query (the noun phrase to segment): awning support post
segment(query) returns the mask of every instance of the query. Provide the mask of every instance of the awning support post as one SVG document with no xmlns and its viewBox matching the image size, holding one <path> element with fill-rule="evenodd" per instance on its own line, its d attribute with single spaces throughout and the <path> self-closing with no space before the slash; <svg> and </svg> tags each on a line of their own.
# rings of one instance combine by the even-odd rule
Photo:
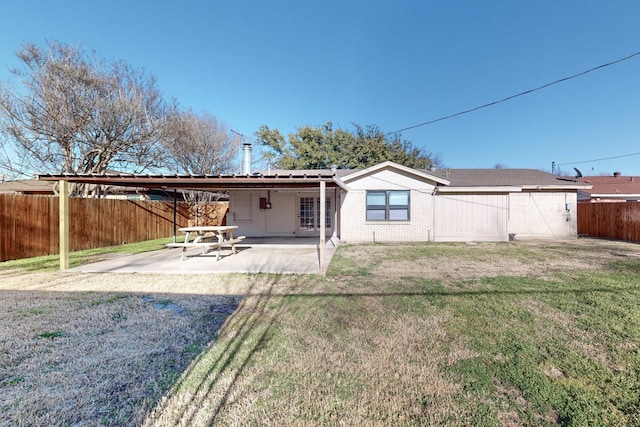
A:
<svg viewBox="0 0 640 427">
<path fill-rule="evenodd" d="M 177 191 L 178 190 L 174 189 L 173 194 L 173 243 L 176 243 L 177 233 Z"/>
<path fill-rule="evenodd" d="M 325 254 L 326 246 L 325 242 L 326 226 L 326 184 L 323 180 L 320 183 L 320 204 L 319 208 L 320 220 L 320 245 L 319 249 L 320 255 L 320 274 L 325 275 Z"/>
<path fill-rule="evenodd" d="M 69 227 L 70 223 L 69 202 L 69 187 L 68 182 L 64 180 L 59 180 L 59 244 L 60 266 L 60 270 L 65 270 L 69 268 L 69 250 L 70 246 L 69 241 Z"/>
</svg>

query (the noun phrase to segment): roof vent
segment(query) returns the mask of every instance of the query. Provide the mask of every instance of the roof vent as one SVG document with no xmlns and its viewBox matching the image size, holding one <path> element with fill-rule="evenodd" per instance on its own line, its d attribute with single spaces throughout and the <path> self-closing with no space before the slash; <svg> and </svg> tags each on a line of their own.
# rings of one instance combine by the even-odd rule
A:
<svg viewBox="0 0 640 427">
<path fill-rule="evenodd" d="M 621 172 L 617 171 L 613 173 L 614 178 L 615 177 L 619 177 L 621 176 Z"/>
<path fill-rule="evenodd" d="M 331 172 L 335 172 L 334 173 L 336 172 L 338 167 L 337 166 L 336 164 L 332 164 L 330 168 Z"/>
</svg>

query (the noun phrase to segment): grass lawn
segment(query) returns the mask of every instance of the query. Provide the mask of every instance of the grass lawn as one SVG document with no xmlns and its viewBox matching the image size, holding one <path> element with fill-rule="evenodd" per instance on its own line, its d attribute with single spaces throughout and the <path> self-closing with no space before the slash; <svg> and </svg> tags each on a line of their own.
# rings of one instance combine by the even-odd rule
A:
<svg viewBox="0 0 640 427">
<path fill-rule="evenodd" d="M 166 244 L 172 242 L 172 238 L 163 238 L 159 239 L 116 246 L 75 251 L 70 252 L 69 259 L 69 266 L 70 268 L 89 263 L 100 261 L 117 254 L 133 254 L 157 250 L 164 248 Z M 0 263 L 0 271 L 12 270 L 16 269 L 21 271 L 30 272 L 39 272 L 48 271 L 53 272 L 59 270 L 60 262 L 59 254 L 47 255 L 25 259 L 5 261 Z M 178 236 L 177 241 L 179 242 L 184 241 L 184 236 Z"/>
<path fill-rule="evenodd" d="M 326 277 L 257 275 L 199 276 L 190 278 L 183 288 L 202 298 L 211 298 L 218 288 L 233 282 L 244 294 L 237 309 L 214 334 L 214 325 L 206 326 L 206 304 L 177 293 L 171 299 L 189 307 L 194 316 L 176 322 L 178 341 L 152 357 L 132 343 L 128 349 L 136 373 L 145 362 L 167 366 L 164 357 L 172 354 L 171 375 L 163 382 L 144 383 L 158 374 L 150 373 L 113 391 L 112 400 L 93 396 L 93 407 L 101 408 L 102 419 L 82 418 L 61 399 L 60 407 L 43 405 L 44 392 L 29 400 L 33 390 L 64 378 L 54 376 L 42 385 L 28 373 L 33 354 L 47 355 L 55 350 L 55 344 L 75 338 L 78 332 L 46 310 L 65 309 L 67 321 L 80 306 L 79 324 L 94 315 L 84 292 L 39 292 L 40 303 L 32 303 L 27 309 L 18 297 L 0 307 L 0 330 L 19 332 L 45 315 L 51 317 L 45 328 L 31 328 L 26 335 L 34 344 L 0 360 L 0 423 L 39 424 L 46 418 L 38 404 L 56 414 L 58 424 L 213 425 L 481 425 L 485 426 L 548 425 L 640 425 L 640 245 L 581 239 L 573 242 L 527 242 L 466 244 L 346 245 L 338 248 Z M 94 309 L 108 305 L 111 311 L 103 315 L 103 339 L 109 339 L 115 331 L 135 337 L 162 324 L 152 320 L 131 322 L 134 313 L 153 312 L 137 299 L 147 285 L 139 275 L 56 275 L 56 280 L 24 272 L 26 286 L 37 287 L 37 282 L 74 280 L 93 289 L 99 280 L 130 279 L 134 289 L 115 298 L 105 289 Z M 140 406 L 122 404 L 122 393 L 138 398 L 145 387 L 149 390 Z M 16 286 L 1 285 L 12 278 L 0 275 L 0 294 L 12 295 Z M 73 342 L 75 346 L 96 345 L 92 334 Z M 156 300 L 165 288 L 156 282 L 171 280 L 153 276 Z M 190 328 L 202 332 L 195 347 L 189 340 Z M 97 366 L 93 382 L 110 377 Z M 128 306 L 132 307 L 123 321 L 116 314 Z M 163 322 L 174 322 L 172 315 L 165 314 Z M 113 349 L 106 348 L 103 357 L 107 360 Z M 0 349 L 9 340 L 0 335 Z M 7 372 L 24 372 L 19 376 L 7 376 Z M 67 360 L 55 366 L 64 371 Z M 117 374 L 127 376 L 127 365 Z M 58 295 L 54 305 L 49 294 Z M 47 282 L 49 291 L 57 285 Z"/>
</svg>

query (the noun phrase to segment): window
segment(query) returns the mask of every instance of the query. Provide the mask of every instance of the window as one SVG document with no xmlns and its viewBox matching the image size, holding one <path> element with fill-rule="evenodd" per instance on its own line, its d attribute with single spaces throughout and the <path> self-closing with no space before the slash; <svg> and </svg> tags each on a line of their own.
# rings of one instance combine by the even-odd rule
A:
<svg viewBox="0 0 640 427">
<path fill-rule="evenodd" d="M 409 221 L 410 196 L 410 191 L 390 191 L 367 191 L 366 198 L 367 209 L 366 210 L 366 221 Z"/>
<path fill-rule="evenodd" d="M 302 231 L 312 231 L 320 229 L 320 197 L 306 197 L 299 197 L 299 229 Z M 331 229 L 333 215 L 331 207 L 331 200 L 328 196 L 325 200 L 325 226 L 327 229 Z"/>
<path fill-rule="evenodd" d="M 326 228 L 331 228 L 332 217 L 331 204 L 330 198 L 327 197 L 325 200 L 325 224 Z M 320 200 L 319 196 L 316 200 L 316 210 L 317 208 L 316 217 L 316 228 L 320 230 Z"/>
</svg>

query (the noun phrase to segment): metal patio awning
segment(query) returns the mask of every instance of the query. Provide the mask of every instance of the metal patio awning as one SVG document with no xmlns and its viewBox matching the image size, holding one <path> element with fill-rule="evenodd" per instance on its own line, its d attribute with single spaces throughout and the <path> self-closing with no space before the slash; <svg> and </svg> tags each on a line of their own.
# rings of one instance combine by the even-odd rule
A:
<svg viewBox="0 0 640 427">
<path fill-rule="evenodd" d="M 317 188 L 323 200 L 325 196 L 326 188 L 339 188 L 347 190 L 346 186 L 340 179 L 337 173 L 333 171 L 289 171 L 285 173 L 264 174 L 258 173 L 247 175 L 149 175 L 127 174 L 45 174 L 39 175 L 38 179 L 45 181 L 60 181 L 60 269 L 65 271 L 69 266 L 69 183 L 83 183 L 96 185 L 117 186 L 163 189 L 211 191 L 222 191 L 236 189 L 276 189 Z M 324 240 L 325 228 L 325 204 L 320 204 L 320 235 Z M 319 267 L 324 274 L 325 246 L 320 244 L 319 249 L 320 256 Z"/>
<path fill-rule="evenodd" d="M 286 174 L 277 174 L 267 175 L 263 174 L 241 175 L 195 175 L 107 174 L 41 174 L 37 178 L 44 181 L 66 181 L 72 183 L 85 183 L 97 185 L 108 185 L 166 189 L 201 190 L 225 190 L 245 188 L 267 189 L 272 188 L 317 188 L 323 181 L 328 188 L 339 187 L 346 189 L 345 185 L 335 173 L 297 173 L 293 172 Z"/>
</svg>

